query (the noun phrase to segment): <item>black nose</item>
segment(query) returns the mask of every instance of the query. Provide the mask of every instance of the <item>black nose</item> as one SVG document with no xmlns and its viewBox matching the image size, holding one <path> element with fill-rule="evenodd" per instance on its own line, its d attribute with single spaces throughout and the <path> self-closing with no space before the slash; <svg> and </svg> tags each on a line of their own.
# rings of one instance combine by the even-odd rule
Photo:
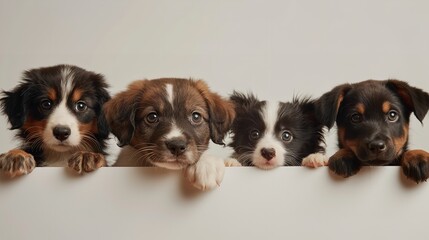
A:
<svg viewBox="0 0 429 240">
<path fill-rule="evenodd" d="M 261 150 L 261 154 L 265 159 L 269 161 L 270 160 L 277 155 L 276 154 L 276 153 L 274 148 L 262 148 Z"/>
<path fill-rule="evenodd" d="M 187 144 L 185 140 L 181 139 L 173 139 L 165 141 L 165 144 L 166 146 L 173 155 L 179 156 L 183 154 L 186 150 L 187 148 Z"/>
<path fill-rule="evenodd" d="M 373 153 L 376 154 L 383 152 L 386 150 L 386 143 L 384 141 L 380 140 L 373 140 L 375 141 L 371 141 L 368 145 L 369 150 Z"/>
<path fill-rule="evenodd" d="M 71 129 L 69 127 L 65 126 L 57 126 L 53 129 L 53 133 L 55 137 L 55 138 L 61 141 L 63 141 L 67 139 L 70 135 L 71 133 Z"/>
</svg>

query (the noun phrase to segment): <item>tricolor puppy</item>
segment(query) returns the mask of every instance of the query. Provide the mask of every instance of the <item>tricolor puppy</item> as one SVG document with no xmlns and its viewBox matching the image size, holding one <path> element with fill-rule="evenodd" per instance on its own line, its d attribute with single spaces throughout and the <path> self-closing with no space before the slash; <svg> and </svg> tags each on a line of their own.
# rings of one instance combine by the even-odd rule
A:
<svg viewBox="0 0 429 240">
<path fill-rule="evenodd" d="M 21 147 L 0 155 L 0 167 L 1 171 L 12 177 L 30 173 L 37 166 L 69 166 L 79 172 L 87 172 L 92 171 L 106 164 L 104 155 L 105 141 L 109 133 L 107 123 L 102 112 L 102 105 L 111 98 L 106 90 L 107 85 L 101 75 L 71 65 L 60 65 L 56 66 L 34 69 L 24 72 L 22 82 L 13 91 L 4 91 L 0 101 L 3 112 L 7 116 L 12 128 L 18 130 L 17 137 L 22 140 Z"/>
<path fill-rule="evenodd" d="M 106 116 L 113 134 L 118 138 L 120 146 L 129 145 L 128 150 L 133 154 L 129 158 L 134 162 L 128 163 L 122 162 L 124 158 L 119 159 L 116 165 L 132 165 L 155 166 L 170 169 L 186 169 L 187 177 L 198 187 L 204 189 L 214 187 L 220 183 L 223 177 L 224 165 L 222 160 L 210 157 L 203 153 L 208 147 L 210 138 L 215 144 L 223 144 L 223 139 L 230 127 L 234 116 L 233 105 L 215 93 L 211 92 L 206 84 L 201 80 L 196 81 L 187 79 L 165 78 L 166 79 L 144 80 L 136 81 L 130 85 L 126 91 L 120 93 L 105 105 Z"/>
<path fill-rule="evenodd" d="M 406 82 L 395 80 L 378 81 L 369 80 L 360 83 L 339 85 L 320 98 L 321 107 L 319 112 L 329 129 L 336 121 L 338 128 L 338 138 L 340 150 L 329 159 L 329 168 L 337 174 L 346 177 L 356 174 L 363 165 L 401 165 L 405 175 L 416 182 L 425 181 L 429 176 L 429 153 L 422 150 L 407 150 L 410 116 L 412 112 L 421 123 L 429 108 L 429 95 L 420 89 L 409 86 Z"/>
<path fill-rule="evenodd" d="M 303 165 L 312 167 L 325 166 L 327 161 L 324 154 L 324 148 L 323 125 L 316 117 L 315 109 L 316 105 L 314 101 L 309 99 L 295 99 L 291 102 L 280 102 L 260 101 L 253 94 L 245 95 L 240 93 L 234 92 L 230 99 L 235 104 L 236 117 L 232 126 L 232 142 L 228 145 L 234 148 L 235 152 L 232 157 L 238 160 L 242 165 L 249 166 L 255 166 L 264 169 L 271 169 L 280 166 L 298 166 Z"/>
</svg>

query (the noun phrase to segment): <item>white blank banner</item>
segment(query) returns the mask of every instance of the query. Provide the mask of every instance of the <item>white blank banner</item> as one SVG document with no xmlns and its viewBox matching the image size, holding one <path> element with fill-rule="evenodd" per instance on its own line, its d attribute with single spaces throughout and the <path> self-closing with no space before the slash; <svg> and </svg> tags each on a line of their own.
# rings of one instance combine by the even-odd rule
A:
<svg viewBox="0 0 429 240">
<path fill-rule="evenodd" d="M 12 181 L 0 179 L 0 239 L 197 239 L 285 239 L 289 237 L 293 239 L 418 239 L 426 235 L 428 225 L 426 221 L 428 215 L 429 183 L 415 185 L 404 179 L 399 167 L 383 167 L 365 168 L 357 175 L 346 180 L 333 177 L 326 167 L 314 170 L 300 167 L 284 167 L 271 171 L 243 168 L 227 168 L 224 181 L 219 189 L 209 192 L 199 192 L 190 187 L 180 172 L 172 172 L 155 168 L 104 168 L 92 174 L 76 176 L 61 168 L 37 168 L 32 174 Z"/>
</svg>

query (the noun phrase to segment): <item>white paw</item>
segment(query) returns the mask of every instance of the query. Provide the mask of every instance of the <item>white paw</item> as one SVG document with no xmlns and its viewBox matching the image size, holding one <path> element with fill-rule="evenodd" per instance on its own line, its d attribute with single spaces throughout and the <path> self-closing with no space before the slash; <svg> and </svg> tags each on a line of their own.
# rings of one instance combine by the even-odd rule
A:
<svg viewBox="0 0 429 240">
<path fill-rule="evenodd" d="M 329 158 L 324 154 L 322 153 L 313 153 L 315 154 L 311 154 L 304 158 L 302 162 L 302 166 L 310 167 L 315 168 L 323 166 L 327 166 Z"/>
<path fill-rule="evenodd" d="M 188 166 L 185 171 L 186 176 L 189 181 L 197 188 L 204 191 L 212 189 L 219 186 L 223 179 L 225 169 L 225 165 L 223 159 L 218 158 L 210 156 L 203 154 L 203 155 L 196 164 Z"/>
<path fill-rule="evenodd" d="M 225 160 L 224 163 L 226 167 L 238 167 L 243 165 L 237 160 L 238 159 L 233 158 L 229 158 Z"/>
</svg>

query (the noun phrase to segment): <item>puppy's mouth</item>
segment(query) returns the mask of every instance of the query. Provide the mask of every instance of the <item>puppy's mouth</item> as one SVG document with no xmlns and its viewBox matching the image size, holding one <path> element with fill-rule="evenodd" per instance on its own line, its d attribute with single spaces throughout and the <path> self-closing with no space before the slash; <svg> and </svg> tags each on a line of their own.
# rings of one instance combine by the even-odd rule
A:
<svg viewBox="0 0 429 240">
<path fill-rule="evenodd" d="M 58 152 L 66 152 L 72 150 L 74 147 L 66 143 L 60 142 L 61 143 L 53 144 L 48 144 L 50 145 L 46 144 L 47 148 L 49 148 Z"/>
<path fill-rule="evenodd" d="M 177 160 L 178 159 L 173 159 L 169 160 L 161 162 L 152 162 L 152 164 L 158 167 L 159 167 L 171 170 L 180 170 L 186 167 L 186 166 L 190 164 L 187 164 L 182 162 Z"/>
</svg>

